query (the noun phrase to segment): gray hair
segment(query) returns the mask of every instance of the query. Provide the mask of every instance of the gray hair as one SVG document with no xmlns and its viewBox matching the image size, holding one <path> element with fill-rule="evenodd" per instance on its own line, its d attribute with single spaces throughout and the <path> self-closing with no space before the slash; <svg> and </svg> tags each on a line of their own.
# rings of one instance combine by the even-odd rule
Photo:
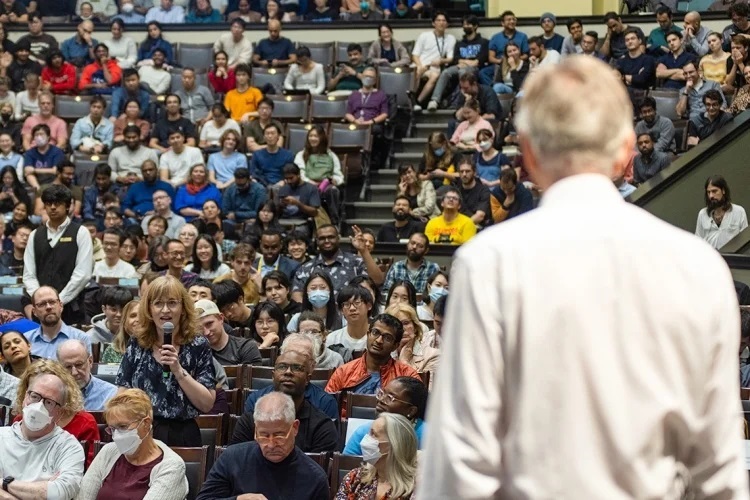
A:
<svg viewBox="0 0 750 500">
<path fill-rule="evenodd" d="M 262 422 L 266 423 L 282 421 L 289 424 L 293 423 L 296 418 L 296 414 L 294 402 L 289 395 L 279 392 L 271 392 L 258 399 L 255 406 L 253 417 L 255 423 Z"/>
<path fill-rule="evenodd" d="M 393 498 L 407 497 L 413 492 L 416 479 L 418 442 L 414 428 L 410 421 L 402 415 L 385 412 L 379 415 L 378 420 L 384 420 L 384 428 L 391 450 L 386 458 L 386 478 L 391 485 L 391 494 Z M 364 464 L 362 480 L 366 485 L 375 480 L 376 472 L 374 465 Z"/>
<path fill-rule="evenodd" d="M 292 333 L 286 337 L 281 346 L 280 350 L 280 354 L 283 354 L 288 351 L 293 352 L 297 352 L 311 358 L 312 368 L 314 369 L 317 358 L 321 352 L 322 346 L 322 340 L 318 336 L 308 333 Z M 302 353 L 298 350 L 291 346 L 294 344 L 299 344 L 302 343 L 309 344 L 311 347 L 311 351 Z"/>
<path fill-rule="evenodd" d="M 63 350 L 67 347 L 77 346 L 81 348 L 86 354 L 87 359 L 90 354 L 88 346 L 82 340 L 78 339 L 69 339 L 59 344 L 56 350 L 56 353 L 58 360 L 61 358 L 61 354 Z"/>
<path fill-rule="evenodd" d="M 537 158 L 541 169 L 555 181 L 577 173 L 595 171 L 602 173 L 609 178 L 616 163 L 622 160 L 623 146 L 626 142 L 633 139 L 633 111 L 632 104 L 624 86 L 617 78 L 610 67 L 595 58 L 585 57 L 569 57 L 560 64 L 537 68 L 527 79 L 523 87 L 524 93 L 516 119 L 516 125 L 520 137 L 526 140 Z"/>
</svg>

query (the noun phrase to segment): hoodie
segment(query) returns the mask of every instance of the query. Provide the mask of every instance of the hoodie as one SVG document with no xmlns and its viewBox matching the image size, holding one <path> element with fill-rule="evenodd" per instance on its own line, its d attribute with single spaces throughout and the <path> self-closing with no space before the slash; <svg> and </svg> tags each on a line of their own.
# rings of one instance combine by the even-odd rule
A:
<svg viewBox="0 0 750 500">
<path fill-rule="evenodd" d="M 106 317 L 103 313 L 92 317 L 92 323 L 93 327 L 90 331 L 91 339 L 91 343 L 109 343 L 113 342 L 114 334 L 109 329 L 106 324 Z"/>
</svg>

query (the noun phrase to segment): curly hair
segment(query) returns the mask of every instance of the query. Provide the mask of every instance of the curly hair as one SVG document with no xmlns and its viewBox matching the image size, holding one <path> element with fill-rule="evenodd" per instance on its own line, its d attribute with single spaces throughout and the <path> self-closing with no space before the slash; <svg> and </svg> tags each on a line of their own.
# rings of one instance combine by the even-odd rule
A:
<svg viewBox="0 0 750 500">
<path fill-rule="evenodd" d="M 64 387 L 63 394 L 64 402 L 61 409 L 63 420 L 71 417 L 84 409 L 83 395 L 77 383 L 73 377 L 59 362 L 47 359 L 40 359 L 29 366 L 22 375 L 19 383 L 14 411 L 18 414 L 22 413 L 24 399 L 33 379 L 41 375 L 53 375 L 60 379 Z"/>
<path fill-rule="evenodd" d="M 198 321 L 193 302 L 185 288 L 180 281 L 171 276 L 161 276 L 150 283 L 139 305 L 138 324 L 135 334 L 140 346 L 145 349 L 150 349 L 156 344 L 158 337 L 150 308 L 155 301 L 161 299 L 176 299 L 181 301 L 182 309 L 179 322 L 175 331 L 176 335 L 173 343 L 183 345 L 190 344 L 195 338 L 199 329 Z"/>
</svg>

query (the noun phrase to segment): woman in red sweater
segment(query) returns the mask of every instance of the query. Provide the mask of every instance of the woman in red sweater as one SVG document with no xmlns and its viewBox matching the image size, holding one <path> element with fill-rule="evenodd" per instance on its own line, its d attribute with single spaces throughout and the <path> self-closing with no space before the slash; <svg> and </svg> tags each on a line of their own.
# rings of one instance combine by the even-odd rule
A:
<svg viewBox="0 0 750 500">
<path fill-rule="evenodd" d="M 226 52 L 222 51 L 218 51 L 214 56 L 214 64 L 208 74 L 208 78 L 211 85 L 216 93 L 224 94 L 236 88 L 236 82 L 234 70 L 228 67 L 228 56 Z"/>
<path fill-rule="evenodd" d="M 42 82 L 42 89 L 50 91 L 56 95 L 65 94 L 72 94 L 76 87 L 76 70 L 73 65 L 65 61 L 62 52 L 58 50 L 52 50 L 46 60 L 46 65 L 42 70 L 41 76 Z"/>
</svg>

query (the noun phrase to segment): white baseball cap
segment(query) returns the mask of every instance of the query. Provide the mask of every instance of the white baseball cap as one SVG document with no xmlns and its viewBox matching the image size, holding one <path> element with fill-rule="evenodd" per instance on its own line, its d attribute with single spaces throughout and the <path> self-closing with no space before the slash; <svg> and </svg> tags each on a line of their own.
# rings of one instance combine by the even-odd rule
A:
<svg viewBox="0 0 750 500">
<path fill-rule="evenodd" d="M 202 299 L 195 302 L 194 306 L 198 314 L 199 318 L 203 318 L 207 316 L 213 315 L 217 315 L 221 314 L 221 313 L 217 305 L 212 301 L 206 299 Z"/>
</svg>

